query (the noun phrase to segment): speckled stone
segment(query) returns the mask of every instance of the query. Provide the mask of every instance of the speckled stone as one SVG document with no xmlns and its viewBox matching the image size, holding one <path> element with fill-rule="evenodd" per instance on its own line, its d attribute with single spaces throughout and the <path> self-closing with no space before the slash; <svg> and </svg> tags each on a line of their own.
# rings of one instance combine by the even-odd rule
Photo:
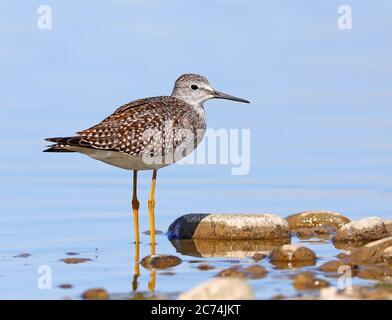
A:
<svg viewBox="0 0 392 320">
<path fill-rule="evenodd" d="M 168 235 L 170 239 L 205 239 L 228 240 L 246 240 L 269 239 L 275 239 L 290 238 L 290 231 L 289 226 L 286 220 L 276 215 L 270 214 L 188 214 L 176 219 L 170 226 L 168 230 Z"/>
<path fill-rule="evenodd" d="M 331 211 L 305 211 L 307 212 L 302 212 L 288 216 L 286 219 L 288 222 L 291 229 L 307 228 L 322 227 L 332 227 L 337 229 L 351 221 L 340 213 Z"/>
<path fill-rule="evenodd" d="M 355 242 L 372 241 L 382 239 L 388 237 L 388 232 L 384 223 L 383 220 L 377 217 L 369 217 L 354 221 L 353 221 L 343 226 L 337 231 L 333 241 L 342 242 Z"/>
<path fill-rule="evenodd" d="M 255 299 L 254 293 L 249 285 L 245 279 L 235 278 L 214 278 L 192 289 L 181 294 L 179 297 L 180 300 L 250 300 Z"/>
<path fill-rule="evenodd" d="M 181 259 L 175 256 L 171 255 L 155 255 L 151 256 L 147 256 L 142 259 L 141 264 L 144 268 L 149 269 L 164 269 L 174 267 L 182 263 Z"/>
<path fill-rule="evenodd" d="M 300 245 L 294 245 L 288 244 L 290 245 L 283 245 L 283 246 L 272 251 L 271 256 L 271 260 L 274 261 L 302 261 L 313 260 L 317 259 L 315 254 L 312 250 Z"/>
</svg>

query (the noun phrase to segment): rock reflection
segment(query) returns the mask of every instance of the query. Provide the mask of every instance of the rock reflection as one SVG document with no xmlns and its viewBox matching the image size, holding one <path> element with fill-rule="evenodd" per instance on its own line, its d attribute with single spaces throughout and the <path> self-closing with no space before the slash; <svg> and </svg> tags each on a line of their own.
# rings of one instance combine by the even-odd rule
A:
<svg viewBox="0 0 392 320">
<path fill-rule="evenodd" d="M 184 255 L 206 258 L 244 258 L 246 257 L 251 258 L 257 253 L 264 253 L 269 252 L 275 248 L 290 243 L 290 239 L 255 240 L 212 240 L 190 239 L 186 239 L 182 240 L 171 240 L 171 242 L 178 252 Z"/>
</svg>

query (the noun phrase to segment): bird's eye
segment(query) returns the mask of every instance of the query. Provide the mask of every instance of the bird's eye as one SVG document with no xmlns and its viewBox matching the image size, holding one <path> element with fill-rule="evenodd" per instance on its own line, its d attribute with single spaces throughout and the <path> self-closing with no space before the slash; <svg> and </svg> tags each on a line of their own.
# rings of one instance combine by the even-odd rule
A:
<svg viewBox="0 0 392 320">
<path fill-rule="evenodd" d="M 198 88 L 198 86 L 194 84 L 192 85 L 191 86 L 192 91 L 193 90 L 197 90 Z"/>
</svg>

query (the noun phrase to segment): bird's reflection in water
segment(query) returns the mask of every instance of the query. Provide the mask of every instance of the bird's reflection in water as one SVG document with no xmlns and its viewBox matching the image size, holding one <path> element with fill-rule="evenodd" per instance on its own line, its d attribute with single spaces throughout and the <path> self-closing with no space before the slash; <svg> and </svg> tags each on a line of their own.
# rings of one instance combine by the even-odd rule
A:
<svg viewBox="0 0 392 320">
<path fill-rule="evenodd" d="M 134 274 L 132 284 L 132 291 L 135 292 L 138 290 L 138 281 L 140 274 L 140 242 L 135 242 L 135 248 L 134 269 Z M 156 270 L 153 268 L 150 269 L 150 278 L 148 284 L 148 288 L 150 292 L 154 292 L 155 291 L 156 281 Z M 153 256 L 156 254 L 156 244 L 151 242 L 150 247 L 150 255 Z"/>
</svg>

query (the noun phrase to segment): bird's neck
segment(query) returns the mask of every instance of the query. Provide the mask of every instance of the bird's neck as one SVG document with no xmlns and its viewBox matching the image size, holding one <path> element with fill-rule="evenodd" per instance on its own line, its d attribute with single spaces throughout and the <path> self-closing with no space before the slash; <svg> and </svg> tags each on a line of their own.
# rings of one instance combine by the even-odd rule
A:
<svg viewBox="0 0 392 320">
<path fill-rule="evenodd" d="M 172 97 L 174 97 L 185 102 L 187 105 L 191 106 L 194 110 L 199 116 L 204 122 L 206 118 L 205 113 L 203 102 L 195 102 L 194 100 L 188 99 L 185 97 L 178 96 L 174 94 L 172 94 Z"/>
</svg>

